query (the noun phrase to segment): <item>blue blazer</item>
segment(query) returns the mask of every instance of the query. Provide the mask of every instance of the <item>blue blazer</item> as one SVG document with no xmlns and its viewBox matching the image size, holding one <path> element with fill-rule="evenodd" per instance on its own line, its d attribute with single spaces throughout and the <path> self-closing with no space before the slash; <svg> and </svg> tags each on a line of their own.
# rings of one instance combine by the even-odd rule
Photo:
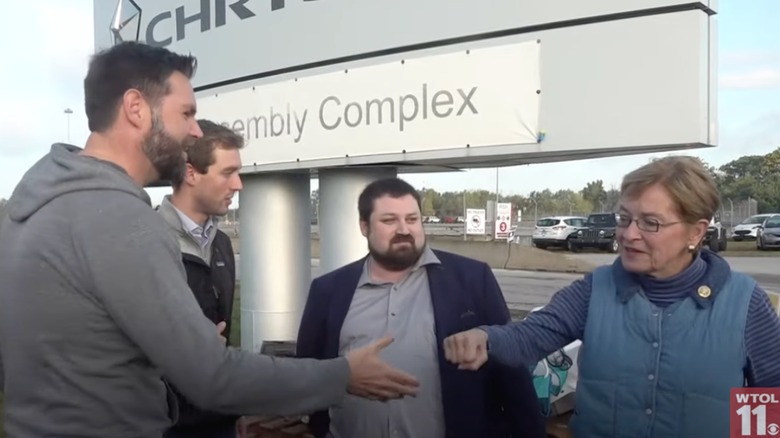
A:
<svg viewBox="0 0 780 438">
<path fill-rule="evenodd" d="M 506 324 L 512 319 L 496 279 L 487 264 L 457 255 L 434 250 L 442 264 L 428 265 L 427 270 L 433 307 L 438 351 L 446 438 L 541 438 L 546 437 L 545 422 L 539 407 L 530 372 L 526 367 L 508 367 L 489 361 L 478 371 L 459 370 L 445 359 L 442 343 L 447 336 L 483 325 Z M 364 258 L 313 280 L 311 285 L 297 340 L 297 357 L 328 359 L 338 357 L 340 332 L 349 308 L 365 262 Z M 317 438 L 327 436 L 330 420 L 327 410 L 310 415 L 310 428 Z"/>
</svg>

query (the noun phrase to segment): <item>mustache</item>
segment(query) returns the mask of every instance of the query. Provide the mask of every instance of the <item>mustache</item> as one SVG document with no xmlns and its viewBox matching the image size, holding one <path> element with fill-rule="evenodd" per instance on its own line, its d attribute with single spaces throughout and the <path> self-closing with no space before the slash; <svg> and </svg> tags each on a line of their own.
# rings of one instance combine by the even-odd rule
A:
<svg viewBox="0 0 780 438">
<path fill-rule="evenodd" d="M 392 238 L 390 242 L 391 244 L 398 243 L 402 243 L 407 242 L 413 244 L 415 243 L 415 238 L 411 235 L 397 235 Z"/>
</svg>

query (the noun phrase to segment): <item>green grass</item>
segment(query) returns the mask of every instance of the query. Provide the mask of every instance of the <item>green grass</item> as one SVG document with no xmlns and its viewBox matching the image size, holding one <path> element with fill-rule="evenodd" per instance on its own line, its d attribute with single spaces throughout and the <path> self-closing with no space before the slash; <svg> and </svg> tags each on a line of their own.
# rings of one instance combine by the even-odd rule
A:
<svg viewBox="0 0 780 438">
<path fill-rule="evenodd" d="M 734 241 L 728 241 L 727 250 L 721 253 L 722 256 L 727 256 L 744 257 L 748 256 L 753 257 L 775 257 L 780 256 L 780 251 L 776 250 L 771 250 L 761 251 L 756 249 L 756 241 L 742 241 L 738 242 Z"/>
</svg>

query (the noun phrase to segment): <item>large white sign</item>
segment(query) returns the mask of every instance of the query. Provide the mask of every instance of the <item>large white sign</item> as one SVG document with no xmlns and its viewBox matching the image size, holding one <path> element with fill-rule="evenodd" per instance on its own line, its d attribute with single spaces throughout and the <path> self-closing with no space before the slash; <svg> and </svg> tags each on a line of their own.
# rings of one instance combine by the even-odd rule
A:
<svg viewBox="0 0 780 438">
<path fill-rule="evenodd" d="M 467 209 L 466 214 L 466 234 L 471 235 L 486 235 L 486 209 Z"/>
<path fill-rule="evenodd" d="M 477 49 L 376 65 L 313 76 L 203 97 L 198 100 L 199 117 L 209 118 L 233 129 L 246 138 L 247 146 L 242 152 L 243 163 L 303 163 L 310 160 L 456 149 L 508 144 L 536 144 L 538 140 L 540 96 L 540 43 L 534 41 Z"/>
<path fill-rule="evenodd" d="M 505 239 L 510 235 L 511 221 L 511 203 L 497 203 L 496 214 L 495 237 L 496 240 L 501 239 Z"/>
<path fill-rule="evenodd" d="M 119 40 L 137 40 L 198 56 L 199 70 L 194 80 L 195 86 L 211 86 L 227 81 L 241 81 L 257 75 L 271 75 L 290 70 L 302 70 L 321 63 L 338 63 L 349 57 L 373 57 L 392 51 L 406 51 L 419 48 L 421 44 L 444 46 L 459 38 L 470 37 L 478 39 L 523 32 L 527 27 L 555 24 L 578 25 L 608 19 L 621 19 L 621 14 L 666 13 L 673 9 L 709 8 L 715 0 L 692 2 L 685 0 L 558 0 L 551 2 L 535 0 L 184 0 L 94 0 L 95 43 L 98 48 L 106 47 Z"/>
<path fill-rule="evenodd" d="M 243 119 L 245 133 L 263 120 L 263 135 L 249 142 L 243 172 L 265 172 L 382 164 L 398 167 L 399 172 L 506 166 L 641 153 L 655 153 L 717 145 L 717 0 L 558 0 L 551 2 L 532 0 L 369 0 L 94 0 L 95 46 L 102 49 L 119 40 L 140 40 L 199 57 L 194 83 L 204 116 L 231 123 Z M 489 46 L 514 44 L 540 40 L 540 66 L 526 63 L 523 67 L 541 71 L 538 117 L 523 112 L 534 108 L 528 99 L 514 99 L 512 112 L 521 106 L 520 119 L 484 117 L 480 93 L 515 81 L 523 90 L 530 83 L 503 72 L 513 61 L 491 60 L 487 71 L 479 74 L 480 83 L 468 85 L 454 80 L 468 77 L 459 70 L 463 63 L 448 71 L 437 67 L 437 75 L 408 76 L 404 67 L 440 54 L 472 54 Z M 355 79 L 366 66 L 394 62 L 395 70 L 385 69 L 372 81 Z M 234 108 L 226 104 L 209 109 L 211 97 L 244 89 Z M 453 108 L 447 118 L 432 115 L 433 95 L 443 89 L 453 96 L 438 95 L 437 109 Z M 417 115 L 400 130 L 400 98 L 406 95 L 404 110 L 409 119 L 417 103 Z M 310 142 L 315 124 L 339 125 L 316 133 L 317 144 Z M 416 82 L 410 89 L 411 78 L 426 80 L 427 88 Z M 525 142 L 531 134 L 539 134 L 539 143 Z M 304 122 L 299 103 L 310 109 Z M 463 100 L 471 102 L 480 113 L 476 116 Z M 307 156 L 330 157 L 301 163 Z M 390 122 L 388 97 L 396 120 Z M 384 118 L 381 127 L 377 118 L 381 108 Z M 372 122 L 370 132 L 364 124 L 370 118 Z M 419 148 L 431 139 L 431 147 Z M 476 84 L 474 96 L 467 95 Z M 475 126 L 474 118 L 485 122 Z"/>
</svg>

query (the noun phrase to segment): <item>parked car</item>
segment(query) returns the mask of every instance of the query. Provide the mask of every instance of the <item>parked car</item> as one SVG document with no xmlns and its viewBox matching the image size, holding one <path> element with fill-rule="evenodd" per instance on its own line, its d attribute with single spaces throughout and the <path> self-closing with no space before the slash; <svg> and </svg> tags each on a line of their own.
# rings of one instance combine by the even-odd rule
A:
<svg viewBox="0 0 780 438">
<path fill-rule="evenodd" d="M 732 235 L 733 240 L 737 241 L 748 240 L 752 240 L 756 239 L 758 229 L 767 218 L 774 214 L 760 214 L 748 217 L 739 224 L 734 227 Z"/>
<path fill-rule="evenodd" d="M 780 248 L 780 214 L 775 214 L 766 218 L 757 231 L 756 244 L 757 249 L 762 250 L 773 249 Z"/>
<path fill-rule="evenodd" d="M 712 217 L 710 224 L 703 240 L 703 245 L 708 246 L 710 250 L 714 252 L 725 251 L 727 248 L 727 241 L 728 239 L 725 227 L 722 226 L 719 216 Z"/>
<path fill-rule="evenodd" d="M 567 248 L 569 239 L 577 230 L 585 225 L 586 218 L 577 216 L 553 216 L 551 217 L 545 217 L 538 220 L 532 235 L 532 244 L 538 248 L 543 249 L 550 247 L 558 247 Z"/>
<path fill-rule="evenodd" d="M 585 248 L 595 248 L 608 251 L 614 253 L 618 253 L 618 243 L 615 236 L 618 216 L 616 213 L 599 213 L 589 215 L 584 227 L 576 232 L 569 241 L 569 249 L 574 252 L 578 252 Z"/>
</svg>

